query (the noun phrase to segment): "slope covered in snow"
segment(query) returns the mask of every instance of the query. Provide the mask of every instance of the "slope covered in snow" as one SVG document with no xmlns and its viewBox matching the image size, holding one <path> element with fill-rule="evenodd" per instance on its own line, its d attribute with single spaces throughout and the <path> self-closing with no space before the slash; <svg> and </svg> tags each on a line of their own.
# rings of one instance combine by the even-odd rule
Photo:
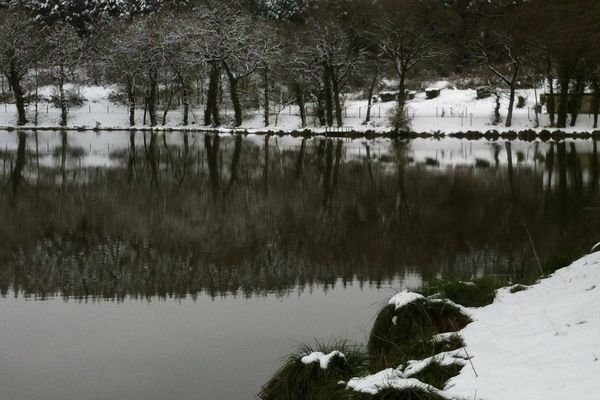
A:
<svg viewBox="0 0 600 400">
<path fill-rule="evenodd" d="M 579 260 L 524 291 L 512 293 L 507 289 L 500 290 L 494 303 L 479 309 L 471 309 L 471 315 L 474 321 L 461 332 L 472 360 L 474 369 L 469 365 L 465 366 L 459 375 L 448 382 L 445 392 L 452 397 L 463 399 L 500 400 L 527 400 L 531 399 L 560 400 L 567 398 L 582 400 L 600 399 L 600 253 L 595 253 Z"/>
</svg>

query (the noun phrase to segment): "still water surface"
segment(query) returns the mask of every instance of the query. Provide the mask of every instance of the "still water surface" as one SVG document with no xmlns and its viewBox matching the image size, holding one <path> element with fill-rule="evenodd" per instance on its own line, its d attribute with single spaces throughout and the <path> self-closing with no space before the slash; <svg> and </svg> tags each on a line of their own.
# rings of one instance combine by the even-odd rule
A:
<svg viewBox="0 0 600 400">
<path fill-rule="evenodd" d="M 252 399 L 294 345 L 337 337 L 364 343 L 377 310 L 394 291 L 442 276 L 471 277 L 494 273 L 507 279 L 557 267 L 582 254 L 600 239 L 598 147 L 594 141 L 538 142 L 497 142 L 442 139 L 347 141 L 260 136 L 209 138 L 202 135 L 174 133 L 165 136 L 123 132 L 99 133 L 32 133 L 0 132 L 0 176 L 5 189 L 0 205 L 0 295 L 0 399 Z M 529 234 L 541 260 L 534 257 Z"/>
</svg>

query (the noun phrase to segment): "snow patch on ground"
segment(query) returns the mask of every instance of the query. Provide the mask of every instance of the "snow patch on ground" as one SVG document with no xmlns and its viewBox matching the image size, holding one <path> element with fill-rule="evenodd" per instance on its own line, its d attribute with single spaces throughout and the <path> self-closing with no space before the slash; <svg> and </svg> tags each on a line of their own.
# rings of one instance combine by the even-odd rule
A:
<svg viewBox="0 0 600 400">
<path fill-rule="evenodd" d="M 462 348 L 456 350 L 440 353 L 422 360 L 412 360 L 408 362 L 408 366 L 404 369 L 403 373 L 405 377 L 411 377 L 418 374 L 432 364 L 438 364 L 442 366 L 449 366 L 456 365 L 463 366 L 467 365 L 469 357 L 466 351 Z"/>
<path fill-rule="evenodd" d="M 301 358 L 301 363 L 306 364 L 319 363 L 321 369 L 328 369 L 329 364 L 334 357 L 339 357 L 345 359 L 345 355 L 338 351 L 333 351 L 328 354 L 325 354 L 321 352 L 314 352 Z"/>
</svg>

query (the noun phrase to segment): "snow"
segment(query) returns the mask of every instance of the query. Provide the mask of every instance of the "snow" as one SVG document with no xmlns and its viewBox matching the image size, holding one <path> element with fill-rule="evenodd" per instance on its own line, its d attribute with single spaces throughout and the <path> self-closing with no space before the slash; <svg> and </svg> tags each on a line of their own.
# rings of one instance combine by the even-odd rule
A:
<svg viewBox="0 0 600 400">
<path fill-rule="evenodd" d="M 410 292 L 406 290 L 402 291 L 394 296 L 389 300 L 388 304 L 395 306 L 396 310 L 401 308 L 411 303 L 419 300 L 425 297 L 417 293 Z"/>
<path fill-rule="evenodd" d="M 408 366 L 404 369 L 403 374 L 406 378 L 416 375 L 432 364 L 436 363 L 442 366 L 450 366 L 455 365 L 464 366 L 468 364 L 469 355 L 464 348 L 463 348 L 452 351 L 440 353 L 422 360 L 412 360 L 408 362 Z"/>
<path fill-rule="evenodd" d="M 389 368 L 375 374 L 363 377 L 350 379 L 347 383 L 347 388 L 356 391 L 369 394 L 376 394 L 381 390 L 388 388 L 394 388 L 399 390 L 414 389 L 420 389 L 427 392 L 435 393 L 445 398 L 441 392 L 432 386 L 413 378 L 405 378 L 402 372 L 397 369 Z"/>
<path fill-rule="evenodd" d="M 407 367 L 389 368 L 368 376 L 351 378 L 346 388 L 374 395 L 384 388 L 391 387 L 399 389 L 418 388 L 436 393 L 443 398 L 461 400 L 528 400 L 532 399 L 559 400 L 570 398 L 581 400 L 596 400 L 600 394 L 600 253 L 593 253 L 556 272 L 524 291 L 510 294 L 510 287 L 499 290 L 493 304 L 480 308 L 462 308 L 474 321 L 461 331 L 437 335 L 431 340 L 438 341 L 446 340 L 459 333 L 467 345 L 463 348 L 438 354 L 423 360 L 409 361 Z M 434 362 L 445 366 L 458 365 L 463 367 L 459 375 L 449 381 L 442 392 L 412 377 Z M 406 304 L 414 297 L 405 291 L 393 297 L 389 304 Z"/>
<path fill-rule="evenodd" d="M 466 366 L 457 377 L 450 380 L 445 391 L 449 396 L 461 399 L 498 400 L 540 399 L 549 400 L 561 400 L 565 398 L 574 398 L 579 400 L 596 399 L 600 396 L 600 268 L 600 254 L 596 253 L 585 257 L 532 286 L 528 290 L 511 294 L 508 289 L 501 289 L 494 304 L 478 309 L 470 309 L 471 318 L 475 320 L 461 332 L 474 367 Z"/>
<path fill-rule="evenodd" d="M 549 118 L 547 114 L 540 114 L 540 128 L 534 128 L 534 115 L 533 108 L 536 104 L 534 91 L 527 89 L 518 90 L 516 94 L 526 99 L 525 108 L 514 108 L 513 126 L 508 128 L 503 125 L 492 125 L 492 116 L 495 103 L 495 98 L 477 99 L 475 90 L 471 89 L 460 90 L 444 89 L 436 99 L 427 99 L 424 92 L 417 93 L 415 98 L 407 103 L 407 112 L 411 120 L 410 125 L 412 131 L 420 133 L 452 133 L 468 131 L 481 131 L 496 130 L 500 132 L 526 130 L 532 129 L 538 132 L 549 127 Z M 70 108 L 68 128 L 102 128 L 129 129 L 128 105 L 114 104 L 109 101 L 110 94 L 117 90 L 116 86 L 79 86 L 67 85 L 67 90 L 79 92 L 87 101 L 82 107 Z M 358 132 L 372 131 L 378 133 L 384 133 L 393 130 L 388 119 L 396 105 L 396 101 L 372 103 L 370 124 L 364 124 L 367 107 L 367 100 L 349 93 L 344 100 L 344 126 Z M 285 131 L 302 130 L 298 106 L 290 105 L 281 110 L 278 117 L 271 115 L 269 127 L 265 128 L 262 110 L 246 110 L 243 124 L 239 129 L 253 133 L 269 131 Z M 207 129 L 203 125 L 203 106 L 194 104 L 191 108 L 190 125 L 182 127 L 182 108 L 169 111 L 164 127 L 172 129 Z M 38 127 L 47 128 L 59 126 L 60 110 L 46 103 L 40 103 Z M 14 127 L 16 123 L 16 110 L 14 104 L 0 104 L 0 127 Z M 581 115 L 575 127 L 561 129 L 566 133 L 593 131 L 593 120 L 590 115 Z M 232 109 L 225 102 L 221 107 L 224 125 L 218 129 L 223 132 L 231 132 Z M 325 127 L 318 127 L 310 105 L 308 107 L 307 128 L 317 133 L 325 133 Z M 143 110 L 138 107 L 134 127 L 139 128 L 143 127 Z M 45 86 L 39 91 L 42 96 L 49 97 L 56 90 L 51 86 Z M 501 100 L 501 115 L 505 118 L 508 100 L 504 95 Z M 28 109 L 28 119 L 33 122 L 34 104 L 29 104 Z M 431 85 L 440 88 L 447 87 L 449 83 L 444 80 Z M 163 108 L 159 107 L 159 116 L 162 117 Z"/>
<path fill-rule="evenodd" d="M 345 359 L 345 355 L 338 351 L 333 351 L 328 354 L 325 354 L 321 352 L 314 352 L 301 358 L 301 363 L 306 364 L 319 363 L 321 369 L 327 369 L 331 360 L 335 357 L 339 357 Z"/>
</svg>

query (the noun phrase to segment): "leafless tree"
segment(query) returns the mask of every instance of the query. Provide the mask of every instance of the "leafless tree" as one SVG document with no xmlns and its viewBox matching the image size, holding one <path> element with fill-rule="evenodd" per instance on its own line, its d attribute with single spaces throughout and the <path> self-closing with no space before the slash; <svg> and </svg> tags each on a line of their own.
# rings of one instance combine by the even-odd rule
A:
<svg viewBox="0 0 600 400">
<path fill-rule="evenodd" d="M 61 113 L 60 126 L 66 126 L 67 122 L 69 107 L 69 103 L 65 91 L 65 86 L 68 81 L 73 82 L 83 62 L 84 47 L 84 42 L 70 25 L 62 23 L 57 23 L 48 30 L 45 40 L 47 50 L 45 59 L 47 68 L 51 73 L 52 78 L 55 84 Z"/>
<path fill-rule="evenodd" d="M 21 11 L 10 9 L 0 9 L 0 72 L 5 75 L 14 96 L 18 116 L 17 125 L 24 125 L 28 122 L 26 114 L 26 98 L 24 85 L 30 71 L 38 62 L 42 53 L 42 46 L 39 37 L 39 27 L 27 14 Z"/>
</svg>

